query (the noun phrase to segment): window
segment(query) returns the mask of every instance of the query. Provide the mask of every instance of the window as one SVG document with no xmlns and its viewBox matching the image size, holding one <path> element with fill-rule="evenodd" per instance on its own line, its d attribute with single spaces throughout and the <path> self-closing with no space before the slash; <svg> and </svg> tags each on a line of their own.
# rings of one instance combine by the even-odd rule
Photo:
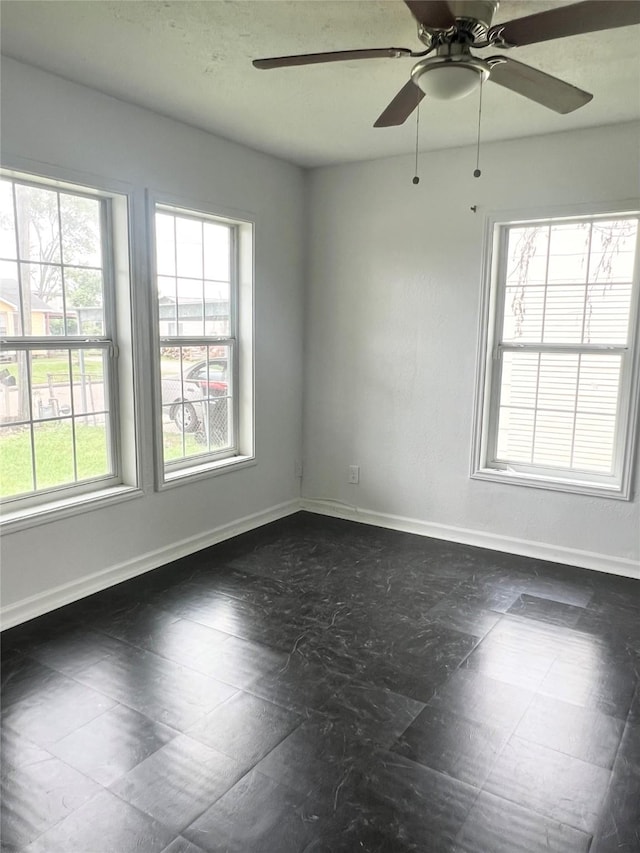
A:
<svg viewBox="0 0 640 853">
<path fill-rule="evenodd" d="M 483 351 L 474 470 L 475 476 L 553 488 L 629 498 L 638 390 L 637 340 L 639 237 L 637 212 L 572 218 L 492 223 L 492 254 L 483 315 Z"/>
<path fill-rule="evenodd" d="M 157 203 L 154 208 L 157 336 L 157 412 L 160 416 L 158 435 L 161 483 L 223 468 L 252 457 L 251 355 L 252 247 L 252 226 L 248 223 L 214 216 Z"/>
<path fill-rule="evenodd" d="M 0 182 L 0 310 L 2 338 L 0 374 L 0 498 L 10 512 L 122 484 L 123 478 L 119 425 L 118 344 L 116 337 L 116 285 L 113 260 L 115 227 L 126 235 L 126 199 L 58 182 L 7 175 Z"/>
</svg>

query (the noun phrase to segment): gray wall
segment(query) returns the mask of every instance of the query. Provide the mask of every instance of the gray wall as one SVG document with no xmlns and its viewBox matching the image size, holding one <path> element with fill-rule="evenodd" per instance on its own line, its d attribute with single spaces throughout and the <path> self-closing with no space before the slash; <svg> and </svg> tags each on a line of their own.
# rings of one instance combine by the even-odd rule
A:
<svg viewBox="0 0 640 853">
<path fill-rule="evenodd" d="M 153 491 L 150 390 L 143 374 L 139 385 L 143 497 L 2 536 L 3 605 L 16 621 L 205 545 L 222 530 L 224 535 L 295 509 L 300 492 L 293 462 L 304 454 L 303 496 L 311 508 L 421 532 L 639 576 L 640 504 L 578 496 L 470 480 L 469 469 L 484 221 L 487 211 L 624 200 L 638 194 L 638 125 L 625 125 L 483 146 L 483 179 L 473 180 L 474 150 L 461 149 L 421 155 L 421 185 L 412 185 L 412 157 L 314 170 L 310 179 L 298 168 L 7 59 L 2 68 L 3 162 L 33 163 L 35 171 L 70 170 L 88 182 L 126 184 L 133 190 L 136 223 L 144 210 L 144 188 L 251 213 L 256 219 L 256 466 L 157 493 Z M 144 234 L 138 229 L 133 235 L 138 266 L 144 271 Z M 361 465 L 361 484 L 355 487 L 346 483 L 348 464 Z M 138 332 L 147 348 L 149 318 L 142 312 Z M 136 279 L 145 305 L 148 276 Z"/>
<path fill-rule="evenodd" d="M 134 192 L 135 250 L 142 273 L 135 286 L 146 290 L 140 304 L 145 306 L 148 278 L 145 274 L 144 187 L 219 207 L 247 212 L 255 217 L 255 308 L 256 466 L 157 493 L 153 491 L 150 383 L 144 371 L 139 377 L 144 496 L 116 506 L 81 513 L 76 517 L 2 536 L 2 596 L 4 608 L 34 596 L 49 595 L 49 604 L 91 589 L 92 578 L 116 567 L 123 575 L 173 558 L 178 542 L 182 551 L 200 547 L 210 533 L 249 516 L 261 516 L 297 500 L 300 488 L 293 465 L 301 457 L 303 277 L 305 225 L 305 173 L 299 168 L 10 60 L 2 65 L 2 164 L 32 161 L 37 172 L 60 168 L 72 170 L 88 183 L 126 182 Z M 140 312 L 138 331 L 145 347 L 149 338 L 149 316 Z"/>
<path fill-rule="evenodd" d="M 489 212 L 623 201 L 639 195 L 638 160 L 640 133 L 637 124 L 608 127 L 482 146 L 482 179 L 474 179 L 475 151 L 469 148 L 421 154 L 421 184 L 412 185 L 413 157 L 399 158 L 314 170 L 311 183 L 304 438 L 305 472 L 303 495 L 314 508 L 436 535 L 640 576 L 640 506 L 637 496 L 632 503 L 473 480 L 469 478 L 485 215 Z M 361 465 L 361 485 L 347 484 L 347 465 Z"/>
</svg>

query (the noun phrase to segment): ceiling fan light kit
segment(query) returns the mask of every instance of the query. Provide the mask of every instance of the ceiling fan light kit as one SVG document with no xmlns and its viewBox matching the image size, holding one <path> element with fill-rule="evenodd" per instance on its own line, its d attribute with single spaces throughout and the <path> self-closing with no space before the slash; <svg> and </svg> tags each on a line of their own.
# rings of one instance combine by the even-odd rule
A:
<svg viewBox="0 0 640 853">
<path fill-rule="evenodd" d="M 439 100 L 454 100 L 467 96 L 489 77 L 491 67 L 490 63 L 473 56 L 465 45 L 453 44 L 440 49 L 438 55 L 426 58 L 417 63 L 411 71 L 411 79 L 425 94 Z"/>
<path fill-rule="evenodd" d="M 584 0 L 495 25 L 491 23 L 498 6 L 498 0 L 403 0 L 416 21 L 418 38 L 426 48 L 417 52 L 406 48 L 381 48 L 348 50 L 253 60 L 255 68 L 270 69 L 336 61 L 382 58 L 401 59 L 410 57 L 420 59 L 410 72 L 410 78 L 374 123 L 374 127 L 391 127 L 403 124 L 425 96 L 439 100 L 453 100 L 467 96 L 488 80 L 561 114 L 566 114 L 587 104 L 593 95 L 535 68 L 502 55 L 482 59 L 472 54 L 470 50 L 492 47 L 505 51 L 519 46 L 633 25 L 640 23 L 640 0 Z"/>
<path fill-rule="evenodd" d="M 412 78 L 425 94 L 438 100 L 456 100 L 467 96 L 476 89 L 487 72 L 479 70 L 472 65 L 460 63 L 453 64 L 443 63 L 412 71 Z"/>
</svg>

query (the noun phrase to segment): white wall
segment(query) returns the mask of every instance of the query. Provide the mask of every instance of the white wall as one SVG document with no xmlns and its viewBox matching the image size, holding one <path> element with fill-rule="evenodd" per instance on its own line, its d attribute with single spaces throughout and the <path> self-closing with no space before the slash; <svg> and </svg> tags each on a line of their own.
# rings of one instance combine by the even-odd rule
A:
<svg viewBox="0 0 640 853">
<path fill-rule="evenodd" d="M 107 185 L 113 181 L 126 182 L 134 192 L 136 255 L 144 261 L 144 234 L 138 226 L 144 217 L 144 187 L 224 208 L 239 210 L 255 217 L 256 258 L 255 307 L 256 466 L 158 493 L 154 493 L 149 384 L 141 374 L 143 479 L 146 495 L 118 505 L 2 536 L 2 603 L 13 621 L 54 605 L 107 582 L 107 576 L 93 580 L 89 577 L 112 569 L 109 579 L 170 560 L 179 542 L 183 551 L 202 547 L 214 531 L 256 514 L 259 521 L 294 508 L 300 491 L 293 464 L 301 455 L 303 278 L 304 242 L 306 233 L 305 174 L 301 169 L 8 59 L 2 65 L 2 160 L 5 165 L 33 160 L 35 171 L 67 169 Z M 148 348 L 149 326 L 145 311 L 136 318 L 143 349 Z M 141 275 L 135 286 L 146 290 L 148 279 Z M 139 305 L 147 303 L 144 292 Z"/>
<path fill-rule="evenodd" d="M 408 157 L 314 170 L 311 180 L 310 219 L 310 258 L 306 340 L 306 378 L 303 495 L 316 510 L 324 507 L 314 500 L 337 501 L 360 508 L 358 518 L 499 548 L 640 576 L 640 503 L 567 494 L 473 480 L 469 477 L 484 220 L 489 211 L 626 200 L 640 194 L 638 166 L 639 126 L 622 125 L 482 146 L 482 178 L 474 179 L 475 150 L 459 149 L 421 155 L 421 184 L 412 185 L 413 157 Z M 347 485 L 347 465 L 361 465 L 361 485 Z M 325 505 L 329 512 L 353 514 L 347 507 Z"/>
<path fill-rule="evenodd" d="M 299 491 L 293 461 L 301 457 L 303 354 L 306 362 L 303 495 L 361 507 L 360 518 L 514 551 L 538 553 L 564 561 L 638 574 L 640 504 L 590 498 L 469 480 L 469 465 L 484 215 L 490 210 L 621 200 L 638 194 L 638 126 L 622 126 L 484 146 L 482 180 L 472 178 L 475 154 L 470 148 L 422 155 L 420 185 L 413 187 L 411 157 L 315 170 L 307 199 L 305 173 L 290 165 L 7 59 L 2 66 L 2 158 L 5 163 L 33 161 L 36 171 L 66 169 L 102 183 L 123 182 L 133 187 L 136 216 L 142 214 L 144 187 L 253 214 L 256 221 L 256 404 L 257 466 L 159 493 L 153 492 L 150 389 L 142 376 L 141 436 L 144 497 L 2 537 L 2 604 L 15 622 L 119 578 L 204 546 L 221 531 L 227 533 L 294 508 Z M 305 240 L 309 242 L 306 326 L 303 336 Z M 361 485 L 346 484 L 347 465 L 361 465 Z M 138 316 L 143 351 L 148 345 L 148 316 Z M 141 233 L 134 234 L 141 259 Z"/>
</svg>

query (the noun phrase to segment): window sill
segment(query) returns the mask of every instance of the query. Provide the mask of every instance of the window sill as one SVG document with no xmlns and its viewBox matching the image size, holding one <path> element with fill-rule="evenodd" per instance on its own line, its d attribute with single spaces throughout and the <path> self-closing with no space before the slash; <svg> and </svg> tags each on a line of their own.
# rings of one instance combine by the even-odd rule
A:
<svg viewBox="0 0 640 853">
<path fill-rule="evenodd" d="M 256 462 L 255 456 L 243 455 L 238 455 L 220 460 L 178 469 L 164 473 L 164 479 L 159 486 L 161 490 L 207 478 L 213 477 L 254 466 Z"/>
<path fill-rule="evenodd" d="M 543 476 L 535 476 L 531 474 L 519 472 L 512 469 L 507 470 L 488 468 L 484 468 L 473 472 L 470 478 L 505 484 L 577 494 L 621 500 L 631 500 L 631 491 L 629 487 L 623 489 L 618 483 L 609 485 L 601 482 L 596 482 L 573 480 Z"/>
<path fill-rule="evenodd" d="M 34 527 L 41 524 L 55 522 L 68 517 L 91 511 L 138 497 L 143 496 L 143 491 L 137 487 L 122 485 L 82 494 L 7 512 L 3 510 L 0 520 L 0 525 L 3 535 Z"/>
</svg>

